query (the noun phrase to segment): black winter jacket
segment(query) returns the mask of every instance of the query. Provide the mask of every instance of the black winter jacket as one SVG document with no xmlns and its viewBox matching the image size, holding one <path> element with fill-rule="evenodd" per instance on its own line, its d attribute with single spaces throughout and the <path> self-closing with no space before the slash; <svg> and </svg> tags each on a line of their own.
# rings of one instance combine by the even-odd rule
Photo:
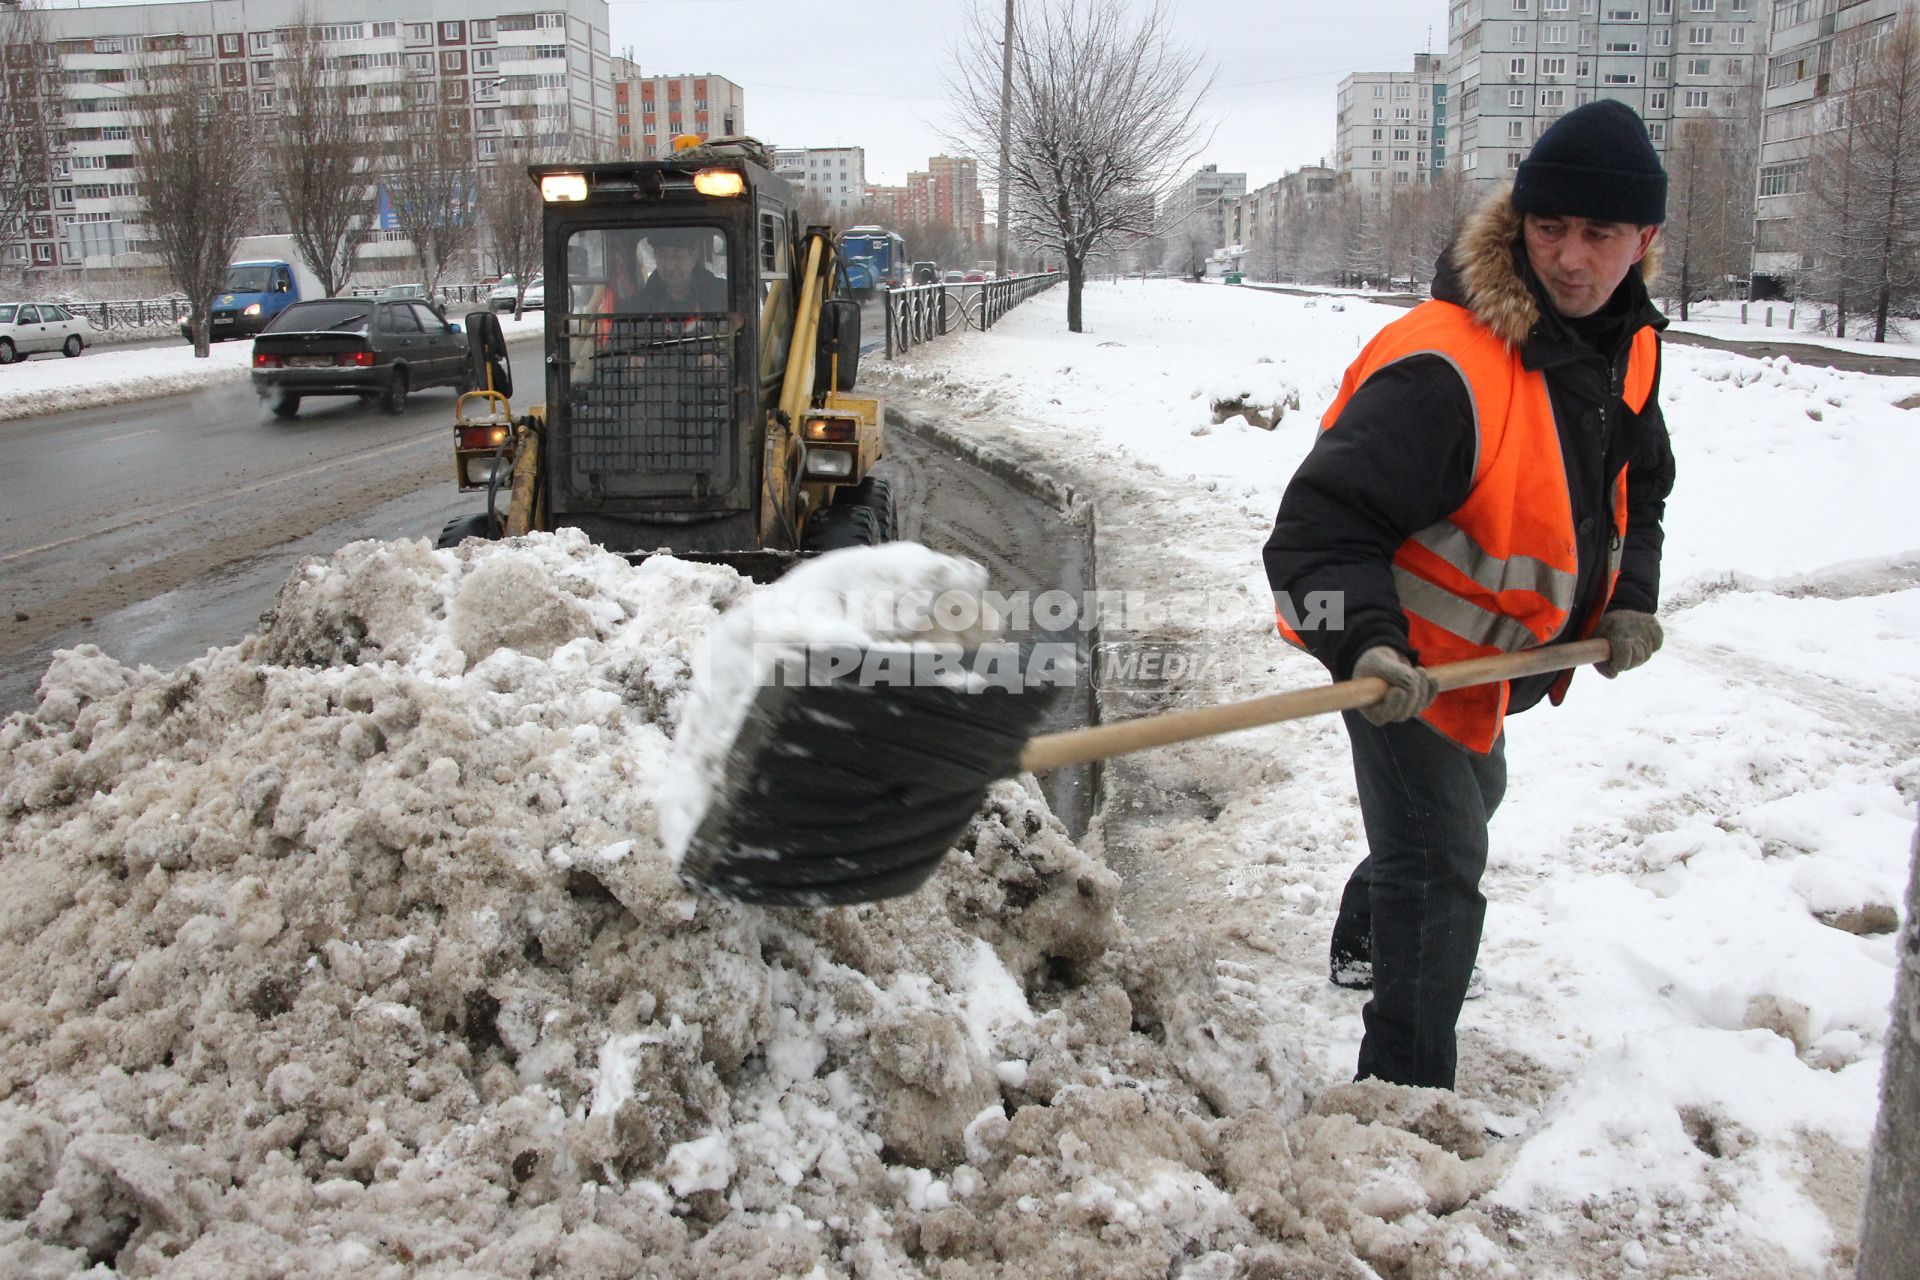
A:
<svg viewBox="0 0 1920 1280">
<path fill-rule="evenodd" d="M 1519 219 L 1502 191 L 1479 206 L 1441 262 L 1432 295 L 1468 308 L 1478 321 L 1520 347 L 1525 368 L 1544 372 L 1558 430 L 1578 544 L 1576 604 L 1559 639 L 1575 639 L 1595 611 L 1607 607 L 1653 612 L 1657 605 L 1664 505 L 1675 478 L 1670 440 L 1658 404 L 1659 376 L 1640 414 L 1630 412 L 1620 394 L 1633 333 L 1645 325 L 1666 326 L 1650 300 L 1641 273 L 1653 274 L 1652 255 L 1628 275 L 1603 313 L 1615 315 L 1604 357 L 1552 309 L 1526 260 Z M 1462 376 L 1439 356 L 1415 356 L 1378 371 L 1356 390 L 1332 429 L 1322 432 L 1285 491 L 1263 558 L 1276 603 L 1290 602 L 1296 617 L 1308 617 L 1308 593 L 1335 592 L 1344 604 L 1341 627 L 1301 631 L 1309 650 L 1343 680 L 1364 649 L 1384 642 L 1417 659 L 1391 574 L 1391 557 L 1406 538 L 1458 510 L 1471 489 L 1476 443 L 1472 397 Z M 1623 464 L 1628 471 L 1628 525 L 1619 580 L 1610 602 L 1605 595 L 1606 564 L 1613 533 L 1610 494 Z M 1513 682 L 1508 712 L 1521 711 L 1547 693 L 1556 676 Z"/>
</svg>

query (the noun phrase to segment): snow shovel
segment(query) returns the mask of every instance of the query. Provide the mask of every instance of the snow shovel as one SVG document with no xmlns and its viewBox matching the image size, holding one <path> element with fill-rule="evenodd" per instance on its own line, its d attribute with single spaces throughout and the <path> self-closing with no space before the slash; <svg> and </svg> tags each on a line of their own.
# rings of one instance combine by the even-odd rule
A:
<svg viewBox="0 0 1920 1280">
<path fill-rule="evenodd" d="M 931 683 L 878 686 L 850 681 L 760 688 L 729 751 L 725 771 L 681 856 L 680 878 L 696 892 L 751 904 L 816 907 L 858 904 L 910 893 L 922 886 L 981 806 L 990 785 L 1019 771 L 1041 772 L 1154 747 L 1374 704 L 1388 693 L 1385 681 L 1371 677 L 1207 707 L 1148 716 L 1030 738 L 1054 689 L 969 689 Z M 1427 668 L 1443 691 L 1569 669 L 1608 658 L 1609 642 L 1593 639 Z"/>
</svg>

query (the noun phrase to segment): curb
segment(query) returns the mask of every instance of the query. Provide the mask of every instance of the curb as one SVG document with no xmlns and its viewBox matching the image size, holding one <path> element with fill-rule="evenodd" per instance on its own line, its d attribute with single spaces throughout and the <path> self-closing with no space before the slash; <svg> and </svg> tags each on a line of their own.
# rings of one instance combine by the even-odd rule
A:
<svg viewBox="0 0 1920 1280">
<path fill-rule="evenodd" d="M 1097 592 L 1100 580 L 1097 507 L 1089 497 L 1039 468 L 1037 461 L 963 436 L 917 412 L 888 407 L 886 414 L 887 426 L 899 428 L 956 455 L 1012 487 L 1053 507 L 1068 525 L 1081 528 L 1090 587 Z M 1107 800 L 1105 761 L 1096 760 L 1082 767 L 1088 771 L 1089 829 L 1103 819 Z M 1093 725 L 1106 721 L 1105 699 L 1095 683 L 1088 703 Z M 1103 631 L 1096 612 L 1093 625 L 1085 632 L 1088 654 L 1097 653 L 1103 642 Z M 1073 835 L 1076 841 L 1085 837 L 1084 831 Z"/>
</svg>

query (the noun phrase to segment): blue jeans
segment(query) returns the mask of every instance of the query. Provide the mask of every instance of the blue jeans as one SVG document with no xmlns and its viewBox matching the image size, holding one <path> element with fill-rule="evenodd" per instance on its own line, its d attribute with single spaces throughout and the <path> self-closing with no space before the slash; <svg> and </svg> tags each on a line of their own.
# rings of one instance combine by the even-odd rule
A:
<svg viewBox="0 0 1920 1280">
<path fill-rule="evenodd" d="M 1373 987 L 1362 1015 L 1365 1029 L 1356 1076 L 1415 1086 L 1454 1088 L 1456 1063 L 1455 1027 L 1477 954 L 1487 902 L 1478 887 L 1488 858 L 1488 823 L 1506 791 L 1504 734 L 1484 757 L 1457 745 L 1417 720 L 1375 727 L 1356 712 L 1345 712 L 1369 854 L 1353 871 L 1343 894 L 1332 938 L 1332 962 L 1371 961 Z"/>
</svg>

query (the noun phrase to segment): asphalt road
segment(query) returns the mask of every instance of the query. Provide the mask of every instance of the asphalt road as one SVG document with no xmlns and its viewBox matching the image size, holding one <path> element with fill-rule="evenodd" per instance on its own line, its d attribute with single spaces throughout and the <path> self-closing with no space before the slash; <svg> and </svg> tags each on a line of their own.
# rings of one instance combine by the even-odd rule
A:
<svg viewBox="0 0 1920 1280">
<path fill-rule="evenodd" d="M 451 517 L 478 509 L 475 496 L 458 494 L 453 481 L 450 430 L 454 394 L 444 389 L 419 392 L 399 417 L 350 399 L 308 401 L 294 421 L 263 417 L 250 385 L 238 382 L 189 394 L 0 424 L 0 470 L 7 498 L 0 506 L 0 713 L 27 707 L 53 650 L 92 641 L 124 661 L 169 667 L 247 632 L 297 561 L 364 537 L 432 536 Z M 518 362 L 536 369 L 537 344 L 523 343 L 513 350 Z"/>
</svg>

